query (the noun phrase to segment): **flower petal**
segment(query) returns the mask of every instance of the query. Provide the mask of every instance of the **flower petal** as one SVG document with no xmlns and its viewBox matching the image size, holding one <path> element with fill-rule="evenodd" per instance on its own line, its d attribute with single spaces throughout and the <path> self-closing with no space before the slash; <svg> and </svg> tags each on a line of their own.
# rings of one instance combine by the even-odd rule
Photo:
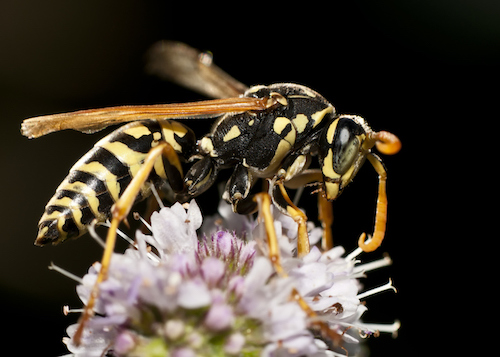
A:
<svg viewBox="0 0 500 357">
<path fill-rule="evenodd" d="M 228 329 L 232 324 L 234 320 L 233 312 L 231 307 L 223 303 L 219 303 L 211 306 L 205 318 L 204 323 L 206 327 L 214 331 L 222 331 Z"/>
<path fill-rule="evenodd" d="M 205 284 L 200 282 L 188 281 L 179 286 L 178 305 L 184 308 L 189 309 L 194 309 L 207 306 L 211 303 L 211 298 L 210 293 Z"/>
</svg>

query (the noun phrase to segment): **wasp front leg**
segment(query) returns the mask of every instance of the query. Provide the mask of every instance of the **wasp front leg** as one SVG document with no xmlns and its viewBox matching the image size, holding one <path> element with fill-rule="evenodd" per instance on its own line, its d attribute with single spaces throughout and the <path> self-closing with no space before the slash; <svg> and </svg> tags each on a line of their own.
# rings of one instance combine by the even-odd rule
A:
<svg viewBox="0 0 500 357">
<path fill-rule="evenodd" d="M 321 193 L 318 193 L 318 218 L 321 222 L 323 231 L 323 235 L 321 243 L 323 251 L 327 251 L 333 248 L 333 235 L 332 231 L 333 217 L 333 207 L 332 202 L 327 200 L 325 196 Z"/>
<path fill-rule="evenodd" d="M 230 178 L 227 182 L 224 190 L 223 197 L 224 200 L 231 204 L 234 212 L 240 214 L 251 214 L 257 211 L 257 205 L 253 195 L 249 195 L 251 189 L 254 183 L 254 179 L 249 169 L 242 164 L 237 164 Z"/>
<path fill-rule="evenodd" d="M 384 238 L 385 234 L 387 218 L 387 202 L 386 187 L 387 173 L 380 159 L 375 155 L 370 153 L 367 158 L 375 169 L 379 176 L 379 183 L 377 204 L 374 234 L 367 242 L 365 242 L 366 234 L 362 233 L 358 241 L 358 244 L 361 249 L 366 252 L 370 252 L 376 250 L 381 244 Z"/>
<path fill-rule="evenodd" d="M 161 142 L 149 151 L 141 167 L 116 203 L 112 206 L 111 213 L 112 217 L 106 240 L 106 244 L 101 263 L 101 267 L 88 301 L 83 313 L 80 319 L 78 328 L 74 336 L 74 340 L 77 345 L 81 342 L 83 331 L 88 321 L 94 315 L 94 307 L 99 294 L 99 285 L 106 279 L 113 251 L 115 246 L 118 226 L 128 215 L 137 197 L 155 166 L 161 161 L 157 160 L 162 156 L 167 160 L 163 160 L 165 172 L 169 178 L 172 177 L 172 182 L 171 186 L 181 189 L 182 180 L 178 181 L 182 176 L 182 169 L 178 155 L 170 144 L 166 142 Z"/>
</svg>

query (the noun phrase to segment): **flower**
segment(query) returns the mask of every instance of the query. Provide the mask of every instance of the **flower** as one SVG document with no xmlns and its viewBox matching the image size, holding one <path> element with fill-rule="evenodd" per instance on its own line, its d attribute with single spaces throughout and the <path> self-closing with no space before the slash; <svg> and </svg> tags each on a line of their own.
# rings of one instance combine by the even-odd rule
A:
<svg viewBox="0 0 500 357">
<path fill-rule="evenodd" d="M 96 315 L 87 323 L 80 345 L 76 346 L 72 338 L 77 326 L 72 324 L 67 330 L 68 337 L 63 339 L 69 350 L 74 356 L 223 356 L 227 355 L 264 356 L 326 356 L 345 355 L 345 345 L 359 342 L 349 331 L 357 330 L 363 338 L 381 331 L 395 331 L 399 326 L 370 325 L 361 322 L 360 317 L 368 308 L 360 301 L 374 293 L 392 288 L 391 284 L 359 294 L 361 286 L 358 280 L 366 271 L 390 264 L 388 258 L 364 265 L 358 265 L 359 249 L 344 257 L 344 249 L 338 246 L 323 254 L 315 245 L 306 256 L 299 259 L 294 256 L 297 225 L 290 217 L 275 212 L 275 228 L 279 240 L 286 276 L 277 275 L 266 253 L 265 234 L 259 221 L 234 214 L 221 203 L 219 207 L 220 216 L 205 220 L 199 238 L 196 232 L 202 225 L 202 214 L 193 199 L 186 210 L 179 202 L 154 213 L 151 218 L 151 235 L 136 232 L 136 244 L 121 254 L 115 253 L 112 258 L 107 279 L 100 284 L 99 297 L 95 307 Z M 86 304 L 100 269 L 100 264 L 96 262 L 79 282 L 77 292 L 81 300 Z M 332 343 L 315 326 L 321 320 L 338 339 Z M 290 297 L 297 291 L 313 312 L 306 311 Z M 321 230 L 310 225 L 311 242 L 321 237 Z M 233 231 L 224 230 L 228 225 Z"/>
</svg>

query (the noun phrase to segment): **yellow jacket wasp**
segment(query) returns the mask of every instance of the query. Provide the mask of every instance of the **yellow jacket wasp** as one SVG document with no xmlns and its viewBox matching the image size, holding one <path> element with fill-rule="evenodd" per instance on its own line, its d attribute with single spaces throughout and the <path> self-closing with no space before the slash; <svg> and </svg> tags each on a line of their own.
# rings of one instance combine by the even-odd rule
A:
<svg viewBox="0 0 500 357">
<path fill-rule="evenodd" d="M 248 88 L 228 75 L 213 64 L 210 57 L 180 43 L 161 42 L 152 49 L 153 69 L 173 81 L 218 99 L 189 103 L 114 107 L 43 116 L 25 120 L 22 125 L 22 134 L 32 139 L 58 130 L 71 129 L 91 133 L 112 125 L 129 122 L 102 139 L 74 165 L 49 202 L 39 223 L 39 231 L 35 245 L 55 244 L 84 235 L 90 222 L 111 220 L 100 276 L 86 310 L 87 317 L 91 314 L 99 283 L 105 278 L 119 223 L 126 218 L 134 202 L 150 195 L 149 181 L 160 187 L 167 183 L 177 201 L 186 201 L 201 194 L 213 184 L 221 170 L 232 169 L 232 174 L 226 184 L 223 198 L 231 204 L 235 212 L 244 214 L 254 212 L 260 204 L 265 219 L 269 219 L 269 197 L 279 210 L 295 219 L 299 224 L 298 255 L 309 253 L 309 243 L 306 228 L 307 217 L 289 200 L 285 187 L 295 188 L 312 183 L 317 184 L 323 223 L 328 232 L 328 202 L 334 200 L 354 177 L 367 158 L 380 176 L 374 236 L 367 243 L 363 232 L 358 244 L 364 251 L 372 251 L 381 244 L 385 231 L 387 200 L 385 191 L 386 173 L 381 161 L 371 150 L 375 146 L 383 154 L 395 154 L 402 146 L 396 135 L 383 131 L 375 133 L 360 116 L 338 114 L 330 103 L 318 93 L 302 85 L 283 83 Z M 191 129 L 174 119 L 218 118 L 210 133 L 197 141 Z M 271 227 L 267 227 L 270 255 L 278 272 L 283 273 L 279 264 L 279 252 Z M 251 189 L 259 178 L 270 180 L 269 194 L 251 194 Z M 308 169 L 313 157 L 318 157 L 320 169 Z M 331 237 L 327 234 L 322 245 L 326 248 L 332 247 Z M 193 163 L 184 174 L 181 162 Z M 307 312 L 311 313 L 300 297 L 295 297 Z"/>
</svg>

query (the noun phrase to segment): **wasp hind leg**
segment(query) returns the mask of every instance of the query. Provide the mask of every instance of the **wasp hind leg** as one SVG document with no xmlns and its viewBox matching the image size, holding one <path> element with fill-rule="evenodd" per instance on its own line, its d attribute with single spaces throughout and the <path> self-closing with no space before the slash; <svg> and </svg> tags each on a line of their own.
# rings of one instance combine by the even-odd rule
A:
<svg viewBox="0 0 500 357">
<path fill-rule="evenodd" d="M 177 189 L 182 189 L 177 179 L 182 177 L 182 168 L 178 157 L 171 145 L 166 142 L 162 142 L 150 150 L 141 167 L 116 203 L 112 206 L 111 213 L 112 217 L 110 226 L 107 233 L 106 244 L 101 263 L 101 267 L 95 283 L 90 295 L 86 306 L 79 320 L 79 326 L 73 338 L 76 345 L 80 344 L 84 329 L 88 321 L 94 314 L 94 308 L 99 292 L 99 286 L 107 277 L 112 254 L 115 246 L 118 226 L 122 221 L 126 219 L 135 200 L 155 166 L 157 159 L 161 156 L 165 157 L 164 164 L 164 168 L 168 178 L 172 177 L 175 187 L 177 184 Z"/>
</svg>

